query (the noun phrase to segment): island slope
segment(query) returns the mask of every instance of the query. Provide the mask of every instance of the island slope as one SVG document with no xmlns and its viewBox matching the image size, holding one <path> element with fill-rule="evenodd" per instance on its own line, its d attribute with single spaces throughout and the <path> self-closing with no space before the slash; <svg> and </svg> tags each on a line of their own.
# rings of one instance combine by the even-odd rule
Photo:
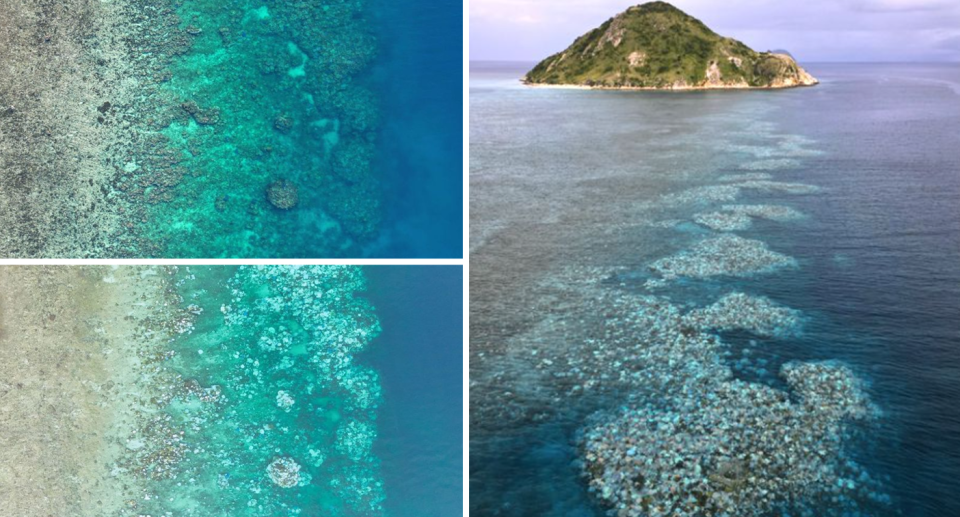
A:
<svg viewBox="0 0 960 517">
<path fill-rule="evenodd" d="M 522 79 L 525 84 L 621 89 L 710 89 L 781 88 L 816 85 L 819 81 L 801 68 L 789 53 L 755 51 L 739 41 L 718 35 L 697 19 L 665 2 L 655 1 L 631 7 L 575 40 L 568 48 L 541 61 Z"/>
</svg>

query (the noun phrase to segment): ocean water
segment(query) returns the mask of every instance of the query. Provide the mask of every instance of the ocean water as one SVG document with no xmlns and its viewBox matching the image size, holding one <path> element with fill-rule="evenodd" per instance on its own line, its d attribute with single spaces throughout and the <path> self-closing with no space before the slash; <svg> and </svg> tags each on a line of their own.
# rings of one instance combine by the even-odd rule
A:
<svg viewBox="0 0 960 517">
<path fill-rule="evenodd" d="M 150 29 L 131 38 L 139 43 L 144 84 L 152 83 L 135 155 L 123 159 L 120 183 L 135 206 L 145 205 L 141 228 L 145 244 L 130 254 L 175 257 L 327 257 L 356 256 L 457 257 L 462 247 L 462 211 L 449 194 L 462 191 L 460 129 L 460 52 L 448 40 L 461 40 L 460 6 L 405 0 L 401 2 L 316 2 L 304 4 L 246 0 L 231 1 L 187 0 L 181 2 L 146 4 L 139 16 L 155 16 Z M 443 30 L 420 31 L 423 23 Z"/>
<path fill-rule="evenodd" d="M 372 350 L 364 356 L 380 372 L 384 395 L 379 418 L 380 435 L 372 450 L 382 461 L 386 495 L 385 508 L 388 515 L 399 517 L 459 515 L 463 507 L 463 398 L 462 394 L 463 330 L 463 276 L 461 267 L 451 266 L 367 267 L 370 300 L 376 306 L 383 330 Z"/>
<path fill-rule="evenodd" d="M 370 73 L 375 91 L 380 91 L 382 115 L 380 149 L 375 164 L 383 173 L 385 233 L 391 237 L 371 254 L 387 257 L 417 257 L 458 258 L 463 256 L 463 199 L 455 193 L 463 192 L 462 3 L 452 1 L 410 0 L 393 1 L 371 0 L 373 18 L 379 27 L 380 57 L 373 65 Z"/>
<path fill-rule="evenodd" d="M 178 304 L 177 318 L 169 324 L 172 336 L 165 351 L 145 363 L 158 365 L 152 377 L 157 387 L 137 436 L 126 443 L 129 454 L 117 468 L 134 475 L 144 490 L 134 509 L 138 514 L 200 516 L 346 515 L 443 515 L 463 489 L 444 474 L 461 472 L 461 403 L 445 395 L 459 391 L 461 314 L 450 309 L 462 298 L 460 270 L 420 271 L 410 277 L 391 268 L 269 266 L 230 268 L 209 267 L 179 268 L 172 274 L 170 300 Z M 404 367 L 427 363 L 431 367 L 414 378 Z M 416 306 L 445 306 L 447 311 L 410 312 Z M 409 487 L 402 476 L 423 480 L 423 486 Z M 433 498 L 425 501 L 422 490 L 429 490 Z M 438 315 L 447 316 L 441 323 L 432 321 Z M 377 279 L 368 283 L 367 272 Z"/>
<path fill-rule="evenodd" d="M 811 383 L 826 386 L 838 371 L 847 390 L 839 405 L 868 403 L 858 418 L 844 419 L 837 434 L 809 434 L 828 453 L 816 460 L 797 450 L 763 444 L 764 452 L 783 453 L 793 484 L 778 485 L 773 505 L 743 495 L 735 509 L 738 515 L 952 515 L 960 512 L 955 496 L 960 478 L 960 325 L 960 72 L 955 65 L 811 64 L 807 69 L 823 82 L 815 88 L 751 92 L 608 92 L 525 88 L 516 81 L 533 64 L 477 63 L 471 64 L 471 418 L 470 507 L 478 515 L 602 516 L 615 494 L 602 490 L 620 484 L 615 471 L 599 469 L 586 452 L 608 458 L 629 437 L 643 446 L 656 446 L 638 435 L 602 435 L 625 417 L 677 415 L 697 421 L 729 417 L 700 398 L 727 391 L 783 394 L 792 412 L 818 395 L 785 374 L 798 364 L 812 365 Z M 748 216 L 748 225 L 724 233 L 716 216 L 736 210 L 731 205 L 789 207 L 803 217 Z M 734 292 L 794 310 L 777 313 L 768 306 L 722 305 L 715 302 Z M 775 431 L 784 437 L 827 412 L 814 411 Z M 709 307 L 718 320 L 697 326 L 697 310 Z M 811 464 L 824 474 L 808 484 L 801 468 Z M 740 414 L 764 413 L 760 406 L 730 404 Z M 681 467 L 661 464 L 661 473 Z"/>
</svg>

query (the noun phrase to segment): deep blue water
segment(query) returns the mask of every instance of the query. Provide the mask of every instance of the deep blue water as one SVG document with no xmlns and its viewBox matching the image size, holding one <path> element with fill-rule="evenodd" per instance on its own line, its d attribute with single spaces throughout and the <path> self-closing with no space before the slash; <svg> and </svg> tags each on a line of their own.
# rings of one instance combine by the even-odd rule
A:
<svg viewBox="0 0 960 517">
<path fill-rule="evenodd" d="M 608 282 L 609 288 L 640 292 L 650 262 L 687 248 L 709 232 L 690 224 L 657 229 L 643 223 L 668 218 L 687 220 L 695 213 L 715 209 L 721 202 L 649 209 L 662 195 L 720 182 L 719 177 L 759 159 L 753 151 L 798 160 L 795 167 L 769 171 L 775 180 L 820 186 L 818 194 L 792 195 L 744 190 L 736 203 L 785 204 L 808 215 L 804 220 L 784 224 L 757 220 L 751 229 L 737 233 L 797 259 L 798 268 L 749 278 L 682 282 L 662 292 L 676 303 L 701 303 L 733 288 L 763 295 L 804 313 L 803 335 L 764 343 L 759 352 L 772 373 L 786 360 L 840 360 L 851 366 L 869 385 L 869 394 L 885 415 L 854 453 L 884 484 L 893 501 L 888 513 L 922 517 L 960 515 L 960 297 L 960 68 L 956 65 L 812 64 L 807 69 L 823 82 L 815 88 L 765 92 L 646 93 L 527 89 L 516 83 L 529 64 L 476 63 L 471 66 L 471 378 L 482 384 L 470 394 L 474 418 L 505 402 L 544 416 L 471 430 L 471 510 L 478 515 L 603 515 L 603 511 L 587 492 L 576 465 L 576 436 L 592 413 L 623 404 L 622 396 L 569 400 L 559 408 L 539 396 L 551 390 L 551 377 L 535 370 L 520 349 L 531 344 L 574 350 L 591 335 L 591 323 L 607 316 L 577 297 L 575 284 L 567 300 L 542 286 L 570 283 L 570 271 L 601 270 L 626 282 Z M 775 143 L 797 142 L 804 152 L 795 156 Z M 742 374 L 744 378 L 776 385 L 775 378 Z M 747 337 L 724 336 L 734 350 Z"/>
<path fill-rule="evenodd" d="M 372 79 L 382 98 L 382 123 L 380 147 L 380 167 L 383 172 L 385 184 L 384 224 L 387 237 L 371 251 L 376 256 L 395 257 L 459 258 L 463 256 L 463 209 L 461 193 L 463 189 L 462 43 L 462 3 L 447 0 L 371 0 L 371 11 L 377 20 L 381 55 L 373 66 Z"/>
<path fill-rule="evenodd" d="M 381 458 L 386 494 L 385 511 L 396 517 L 418 517 L 459 515 L 462 511 L 463 477 L 463 414 L 462 391 L 463 327 L 462 268 L 452 266 L 369 267 L 365 269 L 369 279 L 369 299 L 375 304 L 383 330 L 368 358 L 380 373 L 384 394 L 379 416 L 379 436 L 373 451 Z"/>
</svg>

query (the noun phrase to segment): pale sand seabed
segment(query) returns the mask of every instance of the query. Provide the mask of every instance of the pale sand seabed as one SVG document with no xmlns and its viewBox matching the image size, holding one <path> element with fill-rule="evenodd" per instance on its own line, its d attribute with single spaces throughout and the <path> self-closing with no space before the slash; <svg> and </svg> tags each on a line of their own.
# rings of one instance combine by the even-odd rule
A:
<svg viewBox="0 0 960 517">
<path fill-rule="evenodd" d="M 151 320 L 164 305 L 162 276 L 147 268 L 67 267 L 6 267 L 0 268 L 0 507 L 3 514 L 24 517 L 112 515 L 138 497 L 137 481 L 112 467 L 123 455 L 128 438 L 137 434 L 137 415 L 145 409 L 151 384 L 142 378 L 139 353 L 161 342 L 140 324 Z"/>
</svg>

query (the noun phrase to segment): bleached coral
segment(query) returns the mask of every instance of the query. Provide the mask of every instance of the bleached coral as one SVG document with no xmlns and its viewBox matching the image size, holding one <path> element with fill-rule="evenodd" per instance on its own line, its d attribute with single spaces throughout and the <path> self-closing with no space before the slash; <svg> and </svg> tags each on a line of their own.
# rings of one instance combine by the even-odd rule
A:
<svg viewBox="0 0 960 517">
<path fill-rule="evenodd" d="M 656 261 L 649 267 L 665 279 L 670 280 L 680 277 L 703 278 L 718 276 L 745 276 L 772 271 L 780 268 L 796 266 L 796 259 L 771 250 L 761 241 L 743 238 L 736 235 L 721 235 L 698 242 L 690 249 Z"/>
</svg>

